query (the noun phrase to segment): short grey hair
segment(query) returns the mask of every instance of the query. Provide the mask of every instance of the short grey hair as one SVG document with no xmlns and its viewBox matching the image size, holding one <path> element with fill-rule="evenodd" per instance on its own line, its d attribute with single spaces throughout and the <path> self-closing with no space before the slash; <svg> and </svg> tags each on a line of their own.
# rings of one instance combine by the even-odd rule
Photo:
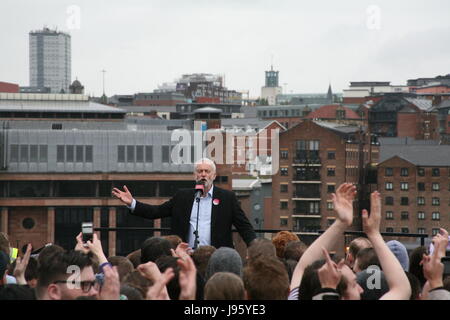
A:
<svg viewBox="0 0 450 320">
<path fill-rule="evenodd" d="M 216 172 L 216 167 L 215 162 L 208 158 L 202 158 L 195 162 L 194 166 L 194 170 L 196 170 L 197 166 L 202 163 L 206 163 L 210 165 L 212 168 L 213 172 Z"/>
</svg>

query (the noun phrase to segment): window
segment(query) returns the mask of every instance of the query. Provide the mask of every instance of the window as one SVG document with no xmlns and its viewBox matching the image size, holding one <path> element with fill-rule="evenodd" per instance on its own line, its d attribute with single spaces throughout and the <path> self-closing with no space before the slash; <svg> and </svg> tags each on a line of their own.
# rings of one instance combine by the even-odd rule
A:
<svg viewBox="0 0 450 320">
<path fill-rule="evenodd" d="M 420 205 L 425 205 L 425 198 L 423 197 L 417 197 L 417 204 Z"/>
<path fill-rule="evenodd" d="M 409 198 L 407 197 L 401 197 L 401 205 L 409 205 Z"/>
<path fill-rule="evenodd" d="M 169 163 L 169 146 L 162 146 L 162 162 L 165 163 Z"/>
<path fill-rule="evenodd" d="M 66 148 L 66 161 L 69 162 L 74 162 L 74 146 L 72 145 L 67 145 Z"/>
<path fill-rule="evenodd" d="M 436 236 L 439 232 L 440 231 L 439 228 L 433 228 L 432 231 L 432 236 Z"/>
<path fill-rule="evenodd" d="M 432 220 L 440 220 L 440 212 L 432 212 Z"/>
<path fill-rule="evenodd" d="M 142 163 L 144 160 L 144 147 L 142 146 L 136 146 L 136 162 Z"/>
<path fill-rule="evenodd" d="M 64 162 L 65 154 L 65 150 L 64 145 L 57 145 L 57 162 Z"/>
<path fill-rule="evenodd" d="M 406 211 L 402 211 L 401 214 L 401 220 L 409 220 L 409 213 Z"/>
<path fill-rule="evenodd" d="M 327 203 L 327 210 L 333 210 L 334 208 L 333 202 L 329 201 Z"/>
<path fill-rule="evenodd" d="M 30 162 L 38 162 L 38 145 L 30 145 Z"/>
<path fill-rule="evenodd" d="M 434 191 L 438 191 L 440 190 L 440 186 L 439 183 L 432 183 L 432 190 Z"/>
<path fill-rule="evenodd" d="M 335 152 L 333 151 L 334 152 L 329 151 L 328 154 L 328 158 L 329 160 L 333 160 L 336 159 L 335 156 Z"/>
<path fill-rule="evenodd" d="M 288 202 L 286 201 L 280 201 L 280 209 L 284 210 L 288 209 Z"/>
<path fill-rule="evenodd" d="M 407 227 L 402 227 L 401 229 L 401 233 L 409 233 L 409 228 Z"/>
<path fill-rule="evenodd" d="M 335 191 L 335 185 L 327 185 L 327 193 L 334 193 Z"/>
<path fill-rule="evenodd" d="M 401 185 L 401 190 L 403 191 L 407 191 L 409 188 L 409 186 L 407 182 L 401 182 L 400 187 Z"/>
<path fill-rule="evenodd" d="M 77 163 L 82 162 L 83 162 L 84 158 L 84 151 L 83 146 L 79 145 L 77 146 L 76 147 L 76 161 Z"/>
<path fill-rule="evenodd" d="M 408 168 L 401 168 L 401 174 L 399 175 L 403 176 L 407 176 L 409 175 L 409 171 Z"/>
<path fill-rule="evenodd" d="M 440 169 L 438 168 L 433 168 L 432 171 L 432 176 L 436 177 L 440 176 Z"/>
<path fill-rule="evenodd" d="M 19 145 L 15 144 L 12 144 L 10 147 L 10 153 L 11 151 L 10 157 L 10 161 L 13 162 L 18 162 L 19 156 Z"/>
<path fill-rule="evenodd" d="M 393 183 L 391 182 L 386 182 L 385 185 L 385 190 L 393 190 Z"/>
<path fill-rule="evenodd" d="M 394 219 L 393 215 L 393 211 L 386 211 L 386 220 L 392 220 Z"/>
<path fill-rule="evenodd" d="M 280 226 L 283 227 L 288 225 L 288 219 L 286 218 L 280 218 Z"/>
<path fill-rule="evenodd" d="M 393 205 L 394 203 L 394 198 L 392 197 L 386 197 L 385 200 L 385 205 Z"/>
<path fill-rule="evenodd" d="M 420 181 L 417 185 L 418 192 L 419 191 L 425 191 L 425 183 L 421 182 Z"/>
<path fill-rule="evenodd" d="M 127 162 L 135 162 L 135 146 L 127 146 Z"/>
<path fill-rule="evenodd" d="M 387 227 L 386 230 L 387 233 L 393 233 L 394 231 L 395 230 L 391 227 Z"/>
<path fill-rule="evenodd" d="M 52 126 L 52 130 L 62 130 L 62 124 L 58 123 L 53 123 Z"/>
<path fill-rule="evenodd" d="M 417 229 L 417 233 L 421 234 L 425 234 L 426 233 L 426 229 L 422 227 L 420 227 Z"/>
<path fill-rule="evenodd" d="M 283 159 L 288 159 L 288 150 L 281 150 L 280 153 L 280 158 Z"/>
<path fill-rule="evenodd" d="M 331 167 L 327 168 L 327 176 L 335 176 L 335 168 L 329 168 Z"/>
<path fill-rule="evenodd" d="M 124 163 L 125 161 L 125 146 L 118 146 L 118 160 L 116 160 L 120 163 Z"/>
<path fill-rule="evenodd" d="M 48 148 L 47 145 L 39 145 L 39 162 L 47 162 L 48 157 L 47 156 L 48 152 Z"/>
<path fill-rule="evenodd" d="M 28 162 L 28 145 L 20 145 L 20 162 Z"/>
<path fill-rule="evenodd" d="M 418 168 L 417 171 L 418 176 L 425 176 L 425 169 L 423 168 Z"/>
<path fill-rule="evenodd" d="M 432 205 L 435 206 L 439 206 L 440 204 L 440 198 L 436 197 L 433 197 L 432 200 Z"/>
<path fill-rule="evenodd" d="M 91 145 L 89 145 L 85 147 L 85 162 L 88 163 L 92 163 L 93 161 L 93 146 Z"/>
<path fill-rule="evenodd" d="M 419 211 L 417 215 L 419 221 L 420 220 L 425 220 L 425 212 Z"/>
<path fill-rule="evenodd" d="M 385 176 L 392 176 L 393 174 L 393 168 L 385 168 Z"/>
<path fill-rule="evenodd" d="M 288 168 L 286 167 L 281 167 L 280 170 L 281 176 L 287 176 L 288 174 Z"/>
<path fill-rule="evenodd" d="M 281 193 L 285 193 L 288 192 L 288 185 L 286 184 L 280 184 L 280 191 Z"/>
<path fill-rule="evenodd" d="M 153 161 L 153 146 L 145 146 L 145 162 L 150 163 L 154 162 Z"/>
</svg>

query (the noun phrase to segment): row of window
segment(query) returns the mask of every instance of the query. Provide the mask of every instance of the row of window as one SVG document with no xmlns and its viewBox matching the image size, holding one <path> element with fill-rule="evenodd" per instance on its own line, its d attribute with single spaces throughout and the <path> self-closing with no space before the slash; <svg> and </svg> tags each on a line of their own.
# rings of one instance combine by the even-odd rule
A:
<svg viewBox="0 0 450 320">
<path fill-rule="evenodd" d="M 417 233 L 420 234 L 426 234 L 426 228 L 420 227 L 418 228 L 417 229 Z M 438 234 L 439 232 L 439 228 L 432 228 L 432 236 L 434 236 Z M 402 227 L 400 232 L 403 233 L 409 233 L 410 231 L 408 227 Z M 395 232 L 395 229 L 392 227 L 387 227 L 386 230 L 387 233 L 391 233 Z"/>
<path fill-rule="evenodd" d="M 439 177 L 441 173 L 440 170 L 440 168 L 432 168 L 431 171 L 431 176 L 435 177 Z M 385 176 L 393 176 L 394 174 L 394 168 L 388 167 L 386 167 L 385 170 Z M 409 176 L 409 168 L 401 168 L 400 171 L 400 176 Z M 425 168 L 421 167 L 420 167 L 418 168 L 417 169 L 417 175 L 420 176 L 425 176 L 426 170 L 425 172 Z M 449 176 L 450 174 L 450 169 L 449 171 Z"/>
<path fill-rule="evenodd" d="M 386 211 L 385 219 L 388 220 L 394 220 L 394 215 L 393 211 Z M 426 218 L 426 213 L 422 211 L 418 211 L 420 212 L 417 212 L 417 219 L 420 220 L 425 220 Z M 409 220 L 409 212 L 405 211 L 402 211 L 401 214 L 401 220 Z M 440 212 L 432 212 L 432 220 L 440 220 Z"/>
<path fill-rule="evenodd" d="M 288 184 L 280 184 L 280 192 L 283 193 L 287 193 L 288 191 Z M 327 193 L 334 193 L 335 191 L 335 185 L 327 185 Z"/>
<path fill-rule="evenodd" d="M 393 197 L 387 196 L 389 197 L 385 197 L 385 205 L 394 205 L 394 197 Z M 409 198 L 407 197 L 401 197 L 400 200 L 400 204 L 403 205 L 409 205 Z M 417 205 L 424 205 L 426 204 L 425 197 L 417 197 Z M 436 206 L 440 206 L 440 198 L 438 197 L 433 197 L 432 200 L 432 205 Z"/>
<path fill-rule="evenodd" d="M 327 176 L 334 176 L 336 175 L 334 167 L 327 167 Z M 280 175 L 283 176 L 288 176 L 288 167 L 280 167 Z"/>
<path fill-rule="evenodd" d="M 288 150 L 280 150 L 280 159 L 288 159 L 289 155 L 289 154 Z M 330 160 L 335 160 L 336 158 L 336 153 L 333 151 L 328 151 L 327 154 L 327 159 Z M 305 145 L 298 145 L 301 147 L 305 147 Z M 296 149 L 299 150 L 307 150 L 305 149 Z M 298 155 L 300 153 L 297 152 L 296 154 Z M 315 151 L 317 150 L 313 150 L 311 151 Z M 298 156 L 296 157 L 300 158 Z M 318 144 L 318 141 L 317 142 Z"/>
<path fill-rule="evenodd" d="M 409 189 L 409 183 L 407 182 L 400 182 L 400 190 L 404 191 L 408 191 Z M 424 182 L 421 182 L 417 183 L 417 190 L 420 191 L 426 191 L 425 188 L 426 184 Z M 392 182 L 385 182 L 385 190 L 394 190 L 394 183 Z M 432 183 L 432 191 L 440 191 L 440 184 L 438 183 Z M 449 191 L 450 189 L 450 183 L 449 185 Z"/>
</svg>

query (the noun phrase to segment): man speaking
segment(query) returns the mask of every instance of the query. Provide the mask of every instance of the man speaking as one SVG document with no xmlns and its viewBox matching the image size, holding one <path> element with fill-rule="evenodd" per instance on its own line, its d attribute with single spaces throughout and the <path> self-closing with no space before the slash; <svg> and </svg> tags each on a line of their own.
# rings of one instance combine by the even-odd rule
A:
<svg viewBox="0 0 450 320">
<path fill-rule="evenodd" d="M 256 237 L 252 226 L 239 205 L 235 193 L 213 186 L 213 182 L 216 177 L 216 166 L 212 160 L 204 158 L 194 164 L 194 176 L 196 183 L 195 189 L 188 189 L 180 190 L 168 201 L 160 205 L 149 205 L 135 200 L 125 185 L 123 191 L 113 187 L 112 194 L 130 208 L 131 214 L 148 219 L 155 219 L 171 217 L 171 231 L 182 238 L 190 247 L 195 249 L 199 246 L 211 245 L 217 248 L 222 247 L 233 247 L 232 234 L 232 225 L 234 225 L 241 236 L 248 246 Z"/>
</svg>

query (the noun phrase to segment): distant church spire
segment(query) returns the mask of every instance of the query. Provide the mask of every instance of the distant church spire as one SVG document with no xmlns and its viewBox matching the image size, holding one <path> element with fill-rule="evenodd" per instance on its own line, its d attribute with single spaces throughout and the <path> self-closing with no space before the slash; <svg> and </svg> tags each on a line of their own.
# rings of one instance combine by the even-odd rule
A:
<svg viewBox="0 0 450 320">
<path fill-rule="evenodd" d="M 333 101 L 333 95 L 331 85 L 331 84 L 330 82 L 327 94 L 327 101 L 328 99 L 331 104 Z"/>
</svg>

